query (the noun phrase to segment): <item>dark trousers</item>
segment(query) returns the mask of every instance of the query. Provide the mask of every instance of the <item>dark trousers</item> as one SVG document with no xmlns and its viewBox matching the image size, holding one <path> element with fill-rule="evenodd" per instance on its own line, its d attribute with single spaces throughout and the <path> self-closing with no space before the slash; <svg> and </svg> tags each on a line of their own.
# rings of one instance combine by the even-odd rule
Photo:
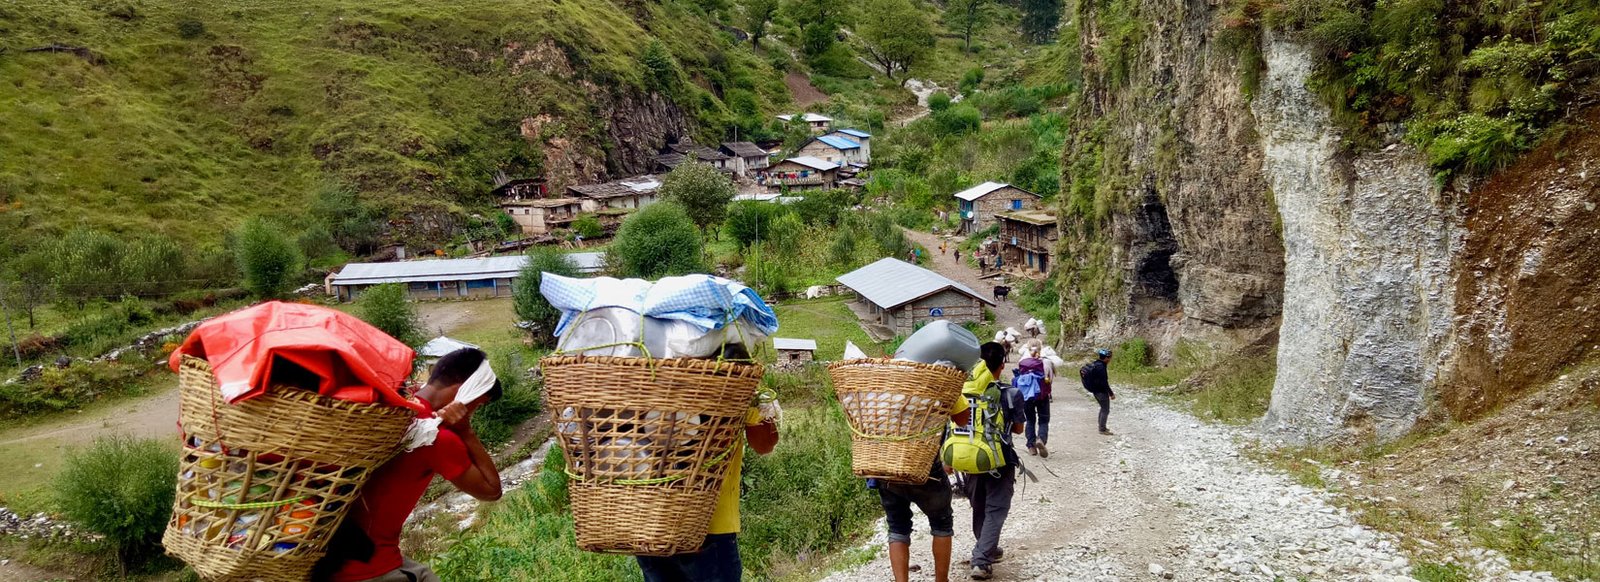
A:
<svg viewBox="0 0 1600 582">
<path fill-rule="evenodd" d="M 742 577 L 742 565 L 737 544 L 737 534 L 709 534 L 699 552 L 665 557 L 636 557 L 646 582 L 739 582 Z"/>
<path fill-rule="evenodd" d="M 1110 397 L 1110 393 L 1101 392 L 1092 393 L 1100 408 L 1098 419 L 1100 431 L 1107 431 L 1107 420 L 1109 415 L 1111 402 Z"/>
<path fill-rule="evenodd" d="M 929 480 L 921 484 L 884 483 L 877 486 L 881 502 L 885 511 L 888 533 L 888 540 L 892 543 L 909 543 L 913 529 L 911 504 L 915 504 L 927 516 L 931 535 L 935 537 L 953 537 L 953 526 L 952 494 L 948 482 L 942 475 L 938 478 Z"/>
<path fill-rule="evenodd" d="M 1050 399 L 1041 396 L 1032 400 L 1026 401 L 1022 407 L 1026 418 L 1025 427 L 1025 435 L 1028 447 L 1032 448 L 1038 443 L 1048 444 L 1048 427 L 1050 420 Z"/>
<path fill-rule="evenodd" d="M 992 565 L 994 556 L 998 552 L 1001 530 L 1008 516 L 1014 491 L 1016 475 L 1015 463 L 1009 463 L 994 474 L 966 475 L 966 489 L 967 497 L 972 506 L 972 518 L 973 534 L 976 540 L 972 554 L 971 565 L 988 567 Z"/>
</svg>

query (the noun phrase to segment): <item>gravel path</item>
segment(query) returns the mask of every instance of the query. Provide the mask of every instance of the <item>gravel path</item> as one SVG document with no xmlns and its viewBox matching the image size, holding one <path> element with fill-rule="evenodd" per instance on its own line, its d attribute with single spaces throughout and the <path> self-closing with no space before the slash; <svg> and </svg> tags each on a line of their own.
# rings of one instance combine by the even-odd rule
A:
<svg viewBox="0 0 1600 582">
<path fill-rule="evenodd" d="M 1284 475 L 1241 457 L 1236 443 L 1246 435 L 1243 429 L 1199 423 L 1191 416 L 1149 401 L 1142 393 L 1124 388 L 1114 406 L 1110 424 L 1118 436 L 1106 437 L 1094 433 L 1094 403 L 1077 390 L 1064 390 L 1052 407 L 1053 455 L 1047 460 L 1024 456 L 1024 462 L 1040 479 L 1019 488 L 1001 541 L 1007 557 L 996 566 L 996 580 L 1042 580 L 1105 581 L 1174 579 L 1239 581 L 1320 580 L 1388 582 L 1410 579 L 1411 565 L 1392 537 L 1358 525 L 1353 516 L 1330 503 L 1331 495 L 1299 485 Z M 878 534 L 866 544 L 878 550 L 873 562 L 829 577 L 830 582 L 891 580 L 881 521 Z M 957 498 L 954 579 L 964 581 L 972 543 L 969 504 Z M 921 567 L 912 580 L 933 580 L 925 521 L 917 517 L 912 563 Z M 1508 571 L 1503 562 L 1491 558 L 1478 567 L 1481 580 L 1555 580 L 1550 576 Z"/>
</svg>

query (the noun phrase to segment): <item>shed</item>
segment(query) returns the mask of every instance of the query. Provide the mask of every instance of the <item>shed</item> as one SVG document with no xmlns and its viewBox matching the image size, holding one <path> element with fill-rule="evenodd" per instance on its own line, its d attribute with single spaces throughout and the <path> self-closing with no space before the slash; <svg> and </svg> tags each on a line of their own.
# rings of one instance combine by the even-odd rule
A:
<svg viewBox="0 0 1600 582">
<path fill-rule="evenodd" d="M 832 118 L 818 114 L 808 112 L 801 115 L 801 119 L 808 125 L 814 134 L 824 134 L 831 130 Z M 792 122 L 796 116 L 792 114 L 776 115 L 779 120 L 786 122 Z"/>
<path fill-rule="evenodd" d="M 720 151 L 730 156 L 736 160 L 731 166 L 741 175 L 749 175 L 749 173 L 766 169 L 770 164 L 770 158 L 768 153 L 752 142 L 727 142 L 720 145 Z"/>
<path fill-rule="evenodd" d="M 362 291 L 375 285 L 397 283 L 407 285 L 408 297 L 414 299 L 428 299 L 511 296 L 511 281 L 517 276 L 526 262 L 524 255 L 480 258 L 406 261 L 382 263 L 352 263 L 345 266 L 330 282 L 339 299 L 347 301 L 353 299 Z"/>
<path fill-rule="evenodd" d="M 970 233 L 981 231 L 996 224 L 996 214 L 1025 210 L 1035 210 L 1039 208 L 1042 197 L 1035 193 L 1004 183 L 989 181 L 954 194 L 960 205 L 963 232 Z"/>
<path fill-rule="evenodd" d="M 816 342 L 810 339 L 773 338 L 774 348 L 778 355 L 778 362 L 809 362 L 814 360 L 817 347 Z"/>
<path fill-rule="evenodd" d="M 1043 210 L 1024 210 L 995 215 L 1002 227 L 998 238 L 1002 246 L 1002 253 L 1007 264 L 1041 274 L 1048 274 L 1052 260 L 1053 252 L 1059 237 L 1056 217 L 1053 213 Z"/>
<path fill-rule="evenodd" d="M 924 322 L 943 319 L 958 323 L 982 321 L 984 307 L 994 303 L 969 287 L 927 269 L 890 257 L 837 277 L 838 282 L 852 290 L 858 298 L 850 307 L 867 323 L 887 328 L 889 335 L 907 336 Z"/>
</svg>

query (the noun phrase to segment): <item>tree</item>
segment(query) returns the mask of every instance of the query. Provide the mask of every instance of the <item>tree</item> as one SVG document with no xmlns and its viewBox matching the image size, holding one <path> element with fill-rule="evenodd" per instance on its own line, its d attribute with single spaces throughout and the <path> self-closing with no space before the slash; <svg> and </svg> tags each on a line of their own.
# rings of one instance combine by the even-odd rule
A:
<svg viewBox="0 0 1600 582">
<path fill-rule="evenodd" d="M 543 273 L 573 277 L 581 276 L 579 269 L 567 255 L 552 247 L 537 247 L 527 253 L 527 262 L 517 279 L 513 283 L 513 308 L 520 320 L 538 324 L 533 336 L 544 345 L 549 345 L 556 325 L 561 315 L 561 311 L 553 307 L 540 291 Z"/>
<path fill-rule="evenodd" d="M 310 206 L 310 214 L 325 225 L 337 246 L 355 255 L 366 255 L 376 250 L 384 224 L 383 216 L 375 209 L 359 200 L 354 191 L 338 185 L 326 185 L 320 190 Z"/>
<path fill-rule="evenodd" d="M 242 286 L 257 297 L 265 299 L 282 297 L 288 293 L 303 269 L 304 259 L 297 245 L 280 229 L 260 217 L 255 217 L 245 222 L 234 234 L 236 261 L 243 279 Z"/>
<path fill-rule="evenodd" d="M 652 40 L 641 57 L 641 63 L 646 71 L 646 83 L 652 90 L 670 93 L 678 86 L 678 69 L 677 64 L 670 52 L 658 38 L 657 40 Z"/>
<path fill-rule="evenodd" d="M 971 39 L 974 31 L 980 29 L 987 23 L 989 17 L 988 0 L 948 0 L 945 7 L 944 16 L 947 27 L 953 31 L 959 32 L 962 36 L 964 50 L 971 52 Z"/>
<path fill-rule="evenodd" d="M 406 288 L 398 282 L 374 286 L 363 291 L 356 300 L 355 313 L 361 319 L 408 346 L 417 346 L 423 343 L 423 328 L 415 308 L 406 298 Z"/>
<path fill-rule="evenodd" d="M 165 442 L 153 439 L 135 440 L 124 436 L 97 440 L 88 449 L 69 456 L 65 467 L 55 481 L 59 507 L 69 520 L 103 536 L 114 545 L 124 575 L 128 567 L 160 554 L 159 541 L 169 519 L 176 489 L 176 480 L 179 467 L 178 458 Z"/>
<path fill-rule="evenodd" d="M 47 251 L 36 249 L 23 254 L 12 261 L 6 283 L 7 300 L 16 308 L 24 312 L 28 320 L 29 330 L 36 327 L 36 309 L 51 300 L 54 291 L 51 282 L 53 265 Z"/>
<path fill-rule="evenodd" d="M 730 205 L 726 222 L 726 228 L 742 248 L 766 240 L 770 234 L 770 230 L 775 220 L 787 211 L 786 206 L 758 201 L 741 201 Z"/>
<path fill-rule="evenodd" d="M 666 175 L 660 189 L 661 199 L 676 202 L 686 211 L 694 224 L 703 230 L 712 225 L 721 224 L 726 216 L 729 204 L 738 192 L 729 178 L 710 165 L 694 161 L 689 161 L 679 165 Z"/>
<path fill-rule="evenodd" d="M 608 263 L 623 277 L 655 278 L 693 273 L 704 270 L 703 245 L 700 233 L 684 208 L 675 202 L 661 202 L 642 208 L 626 220 L 619 230 L 609 252 Z"/>
<path fill-rule="evenodd" d="M 847 0 L 790 0 L 784 7 L 789 19 L 801 25 L 801 50 L 809 59 L 821 56 L 834 46 L 837 41 L 838 29 L 845 22 L 846 14 L 850 4 Z"/>
<path fill-rule="evenodd" d="M 909 0 L 866 0 L 863 11 L 873 17 L 865 19 L 857 25 L 856 31 L 868 56 L 881 67 L 889 78 L 893 80 L 896 69 L 905 73 L 932 48 L 935 42 L 931 24 L 920 9 Z M 900 82 L 903 86 L 909 75 L 903 75 Z"/>
<path fill-rule="evenodd" d="M 1022 14 L 1021 25 L 1023 35 L 1036 44 L 1044 44 L 1050 42 L 1053 38 L 1063 10 L 1062 0 L 1022 0 L 1021 5 Z"/>
<path fill-rule="evenodd" d="M 767 28 L 778 9 L 778 0 L 751 0 L 745 4 L 745 20 L 751 40 L 753 46 L 759 48 L 761 39 L 766 35 Z"/>
</svg>

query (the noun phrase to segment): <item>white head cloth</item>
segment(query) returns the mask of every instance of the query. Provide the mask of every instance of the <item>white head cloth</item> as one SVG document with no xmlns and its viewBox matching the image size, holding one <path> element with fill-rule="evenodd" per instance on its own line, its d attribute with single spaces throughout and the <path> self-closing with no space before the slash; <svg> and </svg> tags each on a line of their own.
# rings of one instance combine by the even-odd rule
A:
<svg viewBox="0 0 1600 582">
<path fill-rule="evenodd" d="M 454 402 L 464 404 L 469 403 L 483 396 L 495 385 L 497 378 L 486 358 L 478 368 L 458 389 Z M 437 416 L 429 418 L 420 418 L 413 421 L 405 437 L 407 451 L 431 445 L 436 440 L 441 420 Z"/>
</svg>

